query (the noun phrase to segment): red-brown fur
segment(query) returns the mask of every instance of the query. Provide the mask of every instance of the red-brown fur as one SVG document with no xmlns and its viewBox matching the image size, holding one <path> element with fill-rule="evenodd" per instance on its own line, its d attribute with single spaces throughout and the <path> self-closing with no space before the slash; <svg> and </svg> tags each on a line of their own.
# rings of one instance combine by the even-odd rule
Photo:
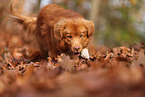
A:
<svg viewBox="0 0 145 97">
<path fill-rule="evenodd" d="M 81 15 L 77 13 L 70 10 L 67 10 L 61 7 L 54 4 L 50 4 L 42 8 L 39 13 L 37 18 L 36 25 L 36 26 L 33 32 L 38 43 L 40 50 L 40 51 L 42 58 L 46 58 L 48 55 L 53 58 L 56 58 L 58 54 L 64 53 L 70 56 L 71 57 L 73 57 L 75 53 L 80 53 L 83 48 L 86 48 L 90 40 L 90 38 L 94 32 L 94 25 L 92 21 L 85 20 Z M 21 20 L 21 17 L 18 18 L 19 19 Z M 30 29 L 29 26 L 28 29 Z M 19 15 L 14 15 L 17 16 Z M 17 17 L 16 19 L 17 20 Z M 22 22 L 21 23 L 22 25 Z"/>
</svg>

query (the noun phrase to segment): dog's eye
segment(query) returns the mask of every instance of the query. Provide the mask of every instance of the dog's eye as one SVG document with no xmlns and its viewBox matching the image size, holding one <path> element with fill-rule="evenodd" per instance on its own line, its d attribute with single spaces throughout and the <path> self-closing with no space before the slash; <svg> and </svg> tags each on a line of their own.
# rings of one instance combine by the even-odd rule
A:
<svg viewBox="0 0 145 97">
<path fill-rule="evenodd" d="M 72 38 L 72 36 L 67 36 L 67 38 Z"/>
<path fill-rule="evenodd" d="M 84 35 L 80 35 L 80 38 L 84 37 L 82 36 Z"/>
</svg>

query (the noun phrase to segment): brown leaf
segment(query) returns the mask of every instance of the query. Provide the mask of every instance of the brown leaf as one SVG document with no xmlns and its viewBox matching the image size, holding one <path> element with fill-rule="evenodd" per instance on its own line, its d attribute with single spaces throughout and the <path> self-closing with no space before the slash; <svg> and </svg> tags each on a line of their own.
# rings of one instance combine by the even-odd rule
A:
<svg viewBox="0 0 145 97">
<path fill-rule="evenodd" d="M 141 49 L 138 54 L 138 56 L 137 60 L 133 60 L 131 65 L 145 65 L 145 58 L 144 49 Z"/>
<path fill-rule="evenodd" d="M 66 54 L 62 54 L 60 57 L 62 58 L 58 60 L 58 64 L 67 71 L 71 72 L 75 71 L 75 66 L 78 62 L 78 60 L 72 59 L 69 58 L 71 57 L 64 55 Z"/>
</svg>

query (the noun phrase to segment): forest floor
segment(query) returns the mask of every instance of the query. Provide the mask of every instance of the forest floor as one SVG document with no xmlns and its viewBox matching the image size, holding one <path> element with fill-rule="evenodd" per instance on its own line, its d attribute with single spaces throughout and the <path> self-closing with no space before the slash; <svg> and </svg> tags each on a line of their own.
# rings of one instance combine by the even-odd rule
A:
<svg viewBox="0 0 145 97">
<path fill-rule="evenodd" d="M 89 47 L 89 51 L 91 59 L 87 60 L 82 58 L 76 59 L 70 59 L 70 57 L 63 54 L 58 57 L 58 62 L 53 61 L 49 56 L 46 60 L 41 60 L 39 54 L 38 50 L 34 47 L 33 47 L 31 43 L 32 39 L 26 38 L 26 36 L 19 33 L 11 33 L 4 30 L 0 29 L 0 97 L 144 97 L 145 93 L 144 91 L 145 89 L 145 45 L 142 44 L 131 47 L 127 47 L 125 46 L 113 48 L 110 49 L 105 47 L 97 48 L 93 47 Z"/>
</svg>

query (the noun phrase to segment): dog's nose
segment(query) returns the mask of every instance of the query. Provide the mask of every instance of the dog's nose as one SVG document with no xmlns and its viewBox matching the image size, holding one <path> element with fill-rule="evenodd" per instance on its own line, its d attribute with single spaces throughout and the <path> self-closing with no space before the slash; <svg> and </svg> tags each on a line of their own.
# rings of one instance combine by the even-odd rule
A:
<svg viewBox="0 0 145 97">
<path fill-rule="evenodd" d="M 79 51 L 80 50 L 80 46 L 75 46 L 74 49 L 75 51 Z"/>
</svg>

